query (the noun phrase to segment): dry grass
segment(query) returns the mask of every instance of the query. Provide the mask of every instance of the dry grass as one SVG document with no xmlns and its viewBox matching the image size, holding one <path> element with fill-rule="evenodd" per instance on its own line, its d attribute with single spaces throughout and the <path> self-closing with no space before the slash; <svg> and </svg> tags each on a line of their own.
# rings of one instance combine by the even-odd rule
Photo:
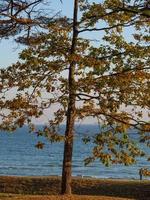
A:
<svg viewBox="0 0 150 200">
<path fill-rule="evenodd" d="M 101 196 L 91 196 L 83 195 L 85 196 L 77 195 L 68 196 L 54 195 L 49 195 L 51 196 L 45 195 L 25 195 L 9 194 L 0 194 L 0 200 L 130 200 L 126 198 L 113 197 Z"/>
<path fill-rule="evenodd" d="M 0 200 L 40 200 L 98 200 L 112 200 L 131 199 L 146 200 L 150 200 L 150 181 L 128 180 L 121 180 L 103 179 L 81 178 L 73 178 L 72 186 L 74 195 L 70 196 L 63 196 L 59 195 L 60 191 L 61 180 L 60 177 L 0 177 Z"/>
</svg>

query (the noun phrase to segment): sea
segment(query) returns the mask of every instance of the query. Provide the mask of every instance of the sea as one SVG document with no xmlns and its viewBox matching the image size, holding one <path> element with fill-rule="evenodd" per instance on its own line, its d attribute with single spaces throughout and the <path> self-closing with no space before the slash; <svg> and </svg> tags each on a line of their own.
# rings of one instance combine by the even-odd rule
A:
<svg viewBox="0 0 150 200">
<path fill-rule="evenodd" d="M 43 137 L 39 137 L 34 133 L 29 133 L 29 130 L 27 126 L 18 129 L 14 132 L 9 132 L 0 131 L 0 175 L 3 176 L 9 175 L 10 176 L 54 176 L 60 176 L 62 171 L 63 149 L 63 142 L 57 143 L 52 143 Z M 85 144 L 82 139 L 84 133 L 87 135 L 93 133 L 93 135 L 98 132 L 98 127 L 95 125 L 91 125 L 75 125 L 75 131 L 76 135 L 75 136 L 73 156 L 73 164 L 72 175 L 75 176 L 87 177 L 102 178 L 125 179 L 139 179 L 139 169 L 143 167 L 150 168 L 150 162 L 148 162 L 146 158 L 142 157 L 137 159 L 137 163 L 131 166 L 118 165 L 114 165 L 106 167 L 98 160 L 92 163 L 87 166 L 84 165 L 84 159 L 91 155 L 91 151 L 93 146 L 91 143 Z M 38 141 L 41 141 L 45 143 L 45 145 L 43 149 L 34 148 Z M 133 131 L 133 137 L 136 136 L 136 132 Z M 62 124 L 62 129 L 64 132 L 64 127 Z M 145 179 L 150 179 L 149 177 L 145 177 Z"/>
</svg>

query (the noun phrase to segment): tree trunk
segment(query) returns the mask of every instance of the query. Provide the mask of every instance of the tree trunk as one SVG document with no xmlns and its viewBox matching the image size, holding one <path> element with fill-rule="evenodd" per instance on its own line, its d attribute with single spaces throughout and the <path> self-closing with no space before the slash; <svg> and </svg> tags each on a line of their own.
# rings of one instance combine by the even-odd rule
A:
<svg viewBox="0 0 150 200">
<path fill-rule="evenodd" d="M 67 114 L 67 118 L 65 135 L 64 154 L 63 162 L 62 177 L 61 194 L 71 194 L 71 182 L 72 176 L 71 178 L 72 170 L 72 159 L 73 145 L 74 127 L 76 111 L 75 102 L 76 98 L 75 96 L 76 92 L 75 85 L 75 80 L 74 75 L 76 62 L 72 60 L 69 67 L 68 83 L 69 89 L 68 109 Z M 73 26 L 73 32 L 72 45 L 70 50 L 70 54 L 71 56 L 75 54 L 76 47 L 77 43 L 78 32 L 77 28 L 78 24 L 77 22 L 78 6 L 78 0 L 74 0 L 74 7 Z"/>
</svg>

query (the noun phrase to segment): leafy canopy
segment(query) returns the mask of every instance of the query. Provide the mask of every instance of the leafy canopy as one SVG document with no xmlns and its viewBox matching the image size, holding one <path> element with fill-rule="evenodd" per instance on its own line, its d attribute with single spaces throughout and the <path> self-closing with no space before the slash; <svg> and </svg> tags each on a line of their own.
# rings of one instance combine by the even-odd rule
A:
<svg viewBox="0 0 150 200">
<path fill-rule="evenodd" d="M 133 1 L 127 0 L 106 0 L 102 2 L 80 0 L 80 18 L 78 22 L 78 38 L 75 53 L 72 55 L 70 51 L 72 43 L 72 20 L 65 17 L 53 19 L 48 25 L 48 29 L 47 33 L 34 34 L 30 40 L 31 46 L 21 52 L 19 61 L 6 69 L 1 69 L 0 82 L 0 88 L 1 94 L 0 107 L 1 123 L 0 128 L 5 130 L 9 129 L 14 130 L 18 127 L 22 127 L 26 122 L 34 130 L 32 118 L 39 118 L 47 113 L 47 123 L 42 131 L 37 131 L 37 135 L 45 135 L 50 141 L 59 141 L 65 139 L 58 133 L 58 126 L 66 121 L 66 114 L 69 100 L 68 73 L 70 63 L 75 62 L 73 92 L 76 101 L 75 110 L 75 117 L 77 122 L 81 122 L 90 117 L 95 119 L 101 126 L 100 131 L 93 137 L 85 137 L 84 142 L 92 142 L 95 144 L 90 157 L 85 160 L 86 165 L 97 158 L 106 165 L 112 164 L 123 163 L 127 165 L 134 163 L 136 156 L 143 156 L 144 152 L 138 147 L 129 131 L 133 128 L 139 133 L 138 139 L 142 142 L 146 142 L 149 146 L 149 140 L 150 122 L 145 119 L 145 115 L 149 117 L 150 99 L 150 48 L 149 44 L 150 40 L 149 29 L 150 21 L 148 15 L 141 14 L 141 10 L 145 8 L 144 1 L 138 0 Z M 42 144 L 39 142 L 40 149 Z"/>
</svg>

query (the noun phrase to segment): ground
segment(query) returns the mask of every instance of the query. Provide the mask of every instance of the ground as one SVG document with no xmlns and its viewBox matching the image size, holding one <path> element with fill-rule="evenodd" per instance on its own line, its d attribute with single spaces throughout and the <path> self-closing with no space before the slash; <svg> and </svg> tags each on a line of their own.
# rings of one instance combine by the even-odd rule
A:
<svg viewBox="0 0 150 200">
<path fill-rule="evenodd" d="M 83 178 L 79 177 L 73 178 L 72 185 L 72 190 L 73 196 L 65 196 L 59 195 L 60 192 L 61 178 L 56 176 L 46 177 L 18 177 L 10 176 L 12 177 L 0 176 L 0 200 L 122 200 L 129 199 L 146 200 L 150 200 L 150 180 L 144 180 L 143 181 L 137 180 L 133 180 L 111 179 L 103 179 Z"/>
<path fill-rule="evenodd" d="M 128 198 L 111 197 L 103 196 L 91 196 L 83 195 L 85 196 L 77 195 L 68 196 L 54 195 L 49 195 L 51 196 L 45 195 L 25 195 L 9 194 L 0 194 L 0 200 L 131 200 L 131 197 L 130 199 Z"/>
</svg>

